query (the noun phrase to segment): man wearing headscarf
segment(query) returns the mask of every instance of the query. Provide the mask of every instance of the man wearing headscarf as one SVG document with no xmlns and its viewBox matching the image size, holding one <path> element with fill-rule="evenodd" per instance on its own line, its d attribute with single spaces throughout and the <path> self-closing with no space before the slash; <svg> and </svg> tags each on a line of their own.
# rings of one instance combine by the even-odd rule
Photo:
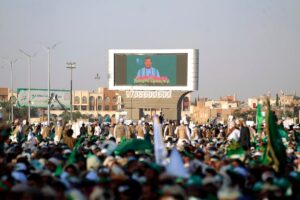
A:
<svg viewBox="0 0 300 200">
<path fill-rule="evenodd" d="M 61 122 L 59 121 L 58 120 L 57 125 L 55 128 L 55 138 L 54 139 L 55 143 L 57 143 L 61 140 L 62 136 L 63 127 L 61 126 Z"/>
<path fill-rule="evenodd" d="M 138 123 L 137 127 L 136 125 L 137 139 L 144 139 L 145 132 L 146 132 L 141 120 L 139 120 Z"/>
<path fill-rule="evenodd" d="M 116 125 L 114 129 L 114 137 L 116 138 L 116 142 L 119 143 L 121 142 L 121 139 L 126 139 L 128 134 L 127 128 L 124 124 L 124 120 L 122 118 L 119 120 L 119 124 Z"/>
<path fill-rule="evenodd" d="M 175 128 L 174 123 L 170 120 L 168 124 L 165 126 L 164 133 L 164 137 L 165 139 L 169 137 L 172 137 L 170 138 L 174 137 Z"/>
<path fill-rule="evenodd" d="M 190 139 L 190 134 L 188 129 L 187 126 L 184 125 L 184 121 L 182 119 L 180 122 L 180 126 L 177 127 L 175 131 L 175 133 L 178 138 L 178 143 L 179 145 L 185 143 L 183 142 L 189 143 Z"/>
</svg>

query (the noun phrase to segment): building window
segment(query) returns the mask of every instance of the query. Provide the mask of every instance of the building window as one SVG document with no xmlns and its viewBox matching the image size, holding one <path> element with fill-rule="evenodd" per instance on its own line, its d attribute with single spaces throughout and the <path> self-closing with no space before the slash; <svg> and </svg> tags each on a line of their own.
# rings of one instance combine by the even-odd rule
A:
<svg viewBox="0 0 300 200">
<path fill-rule="evenodd" d="M 117 109 L 117 105 L 113 105 L 112 108 L 112 110 L 116 111 Z"/>
<path fill-rule="evenodd" d="M 98 104 L 101 103 L 102 103 L 102 97 L 100 96 L 97 97 Z"/>
<path fill-rule="evenodd" d="M 76 106 L 75 104 L 74 109 L 75 110 L 79 110 L 80 106 Z"/>
<path fill-rule="evenodd" d="M 95 97 L 91 96 L 90 95 L 90 99 L 89 97 L 90 104 L 95 104 Z"/>
<path fill-rule="evenodd" d="M 98 105 L 98 110 L 102 110 L 102 106 L 100 105 Z"/>
<path fill-rule="evenodd" d="M 109 105 L 105 105 L 104 110 L 108 111 L 109 109 L 110 111 L 110 106 Z"/>
<path fill-rule="evenodd" d="M 110 98 L 108 97 L 106 97 L 105 100 L 106 103 L 109 103 L 110 102 Z"/>
<path fill-rule="evenodd" d="M 82 98 L 82 104 L 87 104 L 87 98 L 88 97 L 84 96 Z"/>
<path fill-rule="evenodd" d="M 74 104 L 80 104 L 80 100 L 79 96 L 75 96 L 74 100 Z"/>
<path fill-rule="evenodd" d="M 112 99 L 113 104 L 114 103 L 117 103 L 118 98 L 116 97 L 118 96 L 114 96 Z"/>
<path fill-rule="evenodd" d="M 95 108 L 95 97 L 91 96 L 89 98 L 89 110 L 94 110 Z"/>
<path fill-rule="evenodd" d="M 81 106 L 81 110 L 85 110 L 83 111 L 87 110 L 87 106 Z"/>
</svg>

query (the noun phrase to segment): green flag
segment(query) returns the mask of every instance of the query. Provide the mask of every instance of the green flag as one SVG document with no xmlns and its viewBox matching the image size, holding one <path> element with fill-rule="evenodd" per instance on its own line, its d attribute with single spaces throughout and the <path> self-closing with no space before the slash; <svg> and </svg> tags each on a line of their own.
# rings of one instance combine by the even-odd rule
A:
<svg viewBox="0 0 300 200">
<path fill-rule="evenodd" d="M 63 169 L 62 165 L 58 165 L 56 168 L 55 173 L 54 171 L 54 176 L 57 177 L 58 177 L 62 174 L 63 170 Z"/>
<path fill-rule="evenodd" d="M 288 135 L 286 131 L 285 130 L 283 125 L 279 125 L 278 128 L 279 133 L 281 137 L 282 138 L 286 138 L 287 141 L 288 139 Z"/>
<path fill-rule="evenodd" d="M 267 127 L 266 132 L 268 136 L 267 154 L 270 156 L 271 162 L 273 164 L 274 168 L 277 172 L 282 172 L 285 170 L 287 157 L 286 154 L 286 150 L 284 145 L 283 144 L 279 130 L 275 120 L 275 116 L 273 112 L 271 111 L 269 102 L 268 101 L 267 119 L 266 124 L 267 122 Z"/>
<path fill-rule="evenodd" d="M 120 143 L 124 143 L 126 141 L 126 137 L 124 136 L 122 136 L 121 139 Z"/>
<path fill-rule="evenodd" d="M 232 141 L 228 146 L 226 149 L 226 155 L 231 158 L 235 157 L 244 158 L 245 156 L 245 152 L 242 147 L 238 142 L 234 141 Z"/>
<path fill-rule="evenodd" d="M 300 146 L 300 132 L 296 131 L 294 133 L 295 139 L 297 146 Z"/>
<path fill-rule="evenodd" d="M 256 120 L 257 128 L 257 132 L 260 133 L 262 132 L 262 126 L 264 118 L 261 111 L 261 104 L 259 104 L 257 105 Z"/>
<path fill-rule="evenodd" d="M 77 150 L 79 147 L 81 143 L 84 138 L 82 137 L 81 137 L 77 140 L 76 144 L 75 144 L 73 149 L 69 157 L 68 156 L 67 165 L 75 163 L 76 159 L 76 154 Z"/>
<path fill-rule="evenodd" d="M 267 147 L 266 146 L 262 146 L 263 153 L 261 161 L 263 165 L 268 165 L 270 163 L 271 159 L 269 155 L 268 154 Z"/>
</svg>

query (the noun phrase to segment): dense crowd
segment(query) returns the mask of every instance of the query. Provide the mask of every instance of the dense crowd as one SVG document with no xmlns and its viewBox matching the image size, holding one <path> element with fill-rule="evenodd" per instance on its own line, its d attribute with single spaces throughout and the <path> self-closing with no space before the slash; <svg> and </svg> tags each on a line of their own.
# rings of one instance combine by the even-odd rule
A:
<svg viewBox="0 0 300 200">
<path fill-rule="evenodd" d="M 300 149 L 298 137 L 299 125 L 295 125 L 285 128 L 281 139 L 286 149 L 286 160 L 279 160 L 286 163 L 284 170 L 278 171 L 272 162 L 266 161 L 265 149 L 269 140 L 265 131 L 257 132 L 256 127 L 246 126 L 242 120 L 232 121 L 228 125 L 218 124 L 194 124 L 182 121 L 178 124 L 173 121 L 164 121 L 158 126 L 160 130 L 156 132 L 154 126 L 157 121 L 131 121 L 126 125 L 121 118 L 117 124 L 97 122 L 82 124 L 78 134 L 74 132 L 71 124 L 65 124 L 61 121 L 51 125 L 31 124 L 17 120 L 12 124 L 1 122 L 0 131 L 0 179 L 0 191 L 1 199 L 89 199 L 93 200 L 116 199 L 124 200 L 129 199 L 149 200 L 158 199 L 165 200 L 174 199 L 178 200 L 193 199 L 300 199 Z M 155 134 L 159 134 L 163 142 L 160 148 L 167 154 L 162 162 L 157 162 L 155 148 Z M 144 148 L 138 145 L 140 140 L 151 145 Z M 132 145 L 126 146 L 129 141 L 136 141 Z"/>
</svg>

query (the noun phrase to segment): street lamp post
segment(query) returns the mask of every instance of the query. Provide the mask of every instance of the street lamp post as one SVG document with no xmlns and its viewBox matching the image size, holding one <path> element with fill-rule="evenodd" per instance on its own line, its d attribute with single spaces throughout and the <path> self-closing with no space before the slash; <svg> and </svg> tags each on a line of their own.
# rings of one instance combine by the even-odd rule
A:
<svg viewBox="0 0 300 200">
<path fill-rule="evenodd" d="M 55 50 L 53 49 L 57 48 L 55 47 L 61 43 L 59 42 L 51 46 L 44 46 L 44 47 L 48 54 L 48 101 L 49 99 L 48 103 L 47 116 L 47 122 L 49 126 L 50 124 L 50 102 L 51 104 L 50 99 L 50 90 L 51 86 L 50 82 L 51 84 L 50 79 L 50 56 L 51 50 Z"/>
<path fill-rule="evenodd" d="M 97 73 L 95 77 L 93 78 L 97 81 L 99 81 L 101 77 L 99 77 L 101 76 Z M 95 106 L 95 109 L 94 109 L 98 114 L 98 100 L 95 102 L 97 102 Z M 98 88 L 97 87 L 97 89 L 98 89 Z"/>
<path fill-rule="evenodd" d="M 11 110 L 11 115 L 10 118 L 12 123 L 14 119 L 14 110 L 13 106 L 14 102 L 15 97 L 14 99 L 13 88 L 13 64 L 17 62 L 17 59 L 13 60 L 6 60 L 5 58 L 5 60 L 9 65 L 10 63 L 10 71 L 11 81 L 10 79 L 11 83 L 11 94 L 10 98 Z"/>
<path fill-rule="evenodd" d="M 67 68 L 70 69 L 71 74 L 70 85 L 70 118 L 71 124 L 73 119 L 72 116 L 73 107 L 72 102 L 72 91 L 73 93 L 72 88 L 72 70 L 76 68 L 76 62 L 67 62 L 66 65 L 67 63 Z"/>
<path fill-rule="evenodd" d="M 99 77 L 101 76 L 97 73 L 95 77 L 94 78 L 94 79 L 99 81 L 101 77 Z"/>
<path fill-rule="evenodd" d="M 20 49 L 19 50 L 20 52 L 28 58 L 28 121 L 30 125 L 31 123 L 31 63 L 32 57 L 33 57 L 38 53 L 36 52 L 35 54 L 31 55 L 25 52 L 24 50 Z"/>
</svg>

